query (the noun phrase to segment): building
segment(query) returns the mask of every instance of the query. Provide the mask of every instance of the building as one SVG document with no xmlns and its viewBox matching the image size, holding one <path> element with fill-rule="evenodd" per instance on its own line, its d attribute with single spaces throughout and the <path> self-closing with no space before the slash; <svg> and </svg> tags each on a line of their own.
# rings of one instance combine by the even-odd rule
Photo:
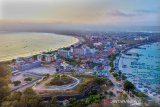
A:
<svg viewBox="0 0 160 107">
<path fill-rule="evenodd" d="M 88 49 L 89 53 L 93 54 L 96 53 L 96 49 L 94 48 L 90 49 L 92 48 Z"/>
<path fill-rule="evenodd" d="M 33 61 L 35 62 L 23 64 L 19 66 L 19 70 L 22 71 L 28 70 L 34 68 L 40 67 L 41 65 L 42 64 L 38 61 Z"/>
<path fill-rule="evenodd" d="M 60 66 L 64 69 L 65 69 L 70 65 L 65 62 L 61 63 Z"/>
<path fill-rule="evenodd" d="M 104 45 L 100 42 L 98 42 L 93 44 L 93 45 L 97 47 Z"/>
<path fill-rule="evenodd" d="M 140 36 L 139 37 L 135 37 L 134 39 L 135 41 L 139 41 L 148 40 L 148 37 L 144 37 Z"/>
<path fill-rule="evenodd" d="M 53 61 L 54 61 L 54 55 L 47 54 L 46 56 L 45 54 L 45 61 L 49 63 Z"/>
<path fill-rule="evenodd" d="M 115 53 L 116 52 L 115 48 L 108 48 L 108 52 L 113 53 Z"/>
<path fill-rule="evenodd" d="M 83 55 L 92 54 L 96 52 L 96 50 L 94 49 L 89 48 L 91 47 L 84 47 L 80 48 L 77 48 L 73 49 L 73 54 L 76 55 Z"/>
<path fill-rule="evenodd" d="M 41 62 L 45 62 L 49 63 L 57 59 L 56 55 L 54 54 L 41 54 L 37 56 L 37 60 Z"/>
<path fill-rule="evenodd" d="M 70 50 L 66 50 L 62 49 L 60 50 L 58 50 L 58 55 L 61 56 L 65 57 L 66 58 L 72 58 L 72 52 L 71 54 Z"/>
<path fill-rule="evenodd" d="M 86 48 L 75 48 L 73 51 L 74 55 L 85 55 L 86 53 Z"/>
<path fill-rule="evenodd" d="M 21 63 L 23 62 L 18 62 L 17 64 L 17 62 L 11 65 L 10 66 L 12 70 L 12 73 L 19 71 L 23 71 L 28 70 L 33 68 L 40 67 L 41 66 L 41 62 L 39 61 L 34 61 L 32 62 L 25 62 Z"/>
<path fill-rule="evenodd" d="M 94 67 L 93 71 L 94 69 L 94 75 L 106 77 L 108 77 L 108 71 L 105 69 L 99 69 L 96 67 Z"/>
</svg>

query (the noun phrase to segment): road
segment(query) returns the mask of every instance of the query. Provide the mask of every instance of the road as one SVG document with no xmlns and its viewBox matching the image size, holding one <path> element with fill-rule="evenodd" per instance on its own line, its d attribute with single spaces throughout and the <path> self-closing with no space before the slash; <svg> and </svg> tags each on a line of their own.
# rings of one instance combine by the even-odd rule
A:
<svg viewBox="0 0 160 107">
<path fill-rule="evenodd" d="M 25 84 L 18 86 L 12 90 L 10 91 L 13 92 L 18 91 L 22 91 L 29 87 L 33 86 L 37 81 L 43 78 L 43 76 L 41 76 L 34 74 L 28 73 L 24 73 L 25 75 L 29 75 L 34 77 L 38 79 L 36 79 L 34 80 Z"/>
<path fill-rule="evenodd" d="M 53 78 L 51 76 L 50 78 L 39 85 L 38 86 L 34 85 L 33 88 L 35 90 L 42 91 L 46 91 L 57 90 L 62 91 L 60 90 L 66 91 L 64 90 L 72 89 L 80 83 L 80 80 L 74 77 L 69 75 L 70 78 L 74 79 L 74 82 L 70 84 L 66 85 L 58 86 L 51 86 L 46 88 L 45 85 L 47 83 Z"/>
<path fill-rule="evenodd" d="M 115 93 L 116 96 L 117 92 L 118 91 L 123 91 L 122 88 L 121 88 L 118 86 L 117 85 L 118 82 L 116 80 L 110 72 L 108 74 L 108 79 L 111 80 L 114 86 L 112 89 L 113 93 Z"/>
</svg>

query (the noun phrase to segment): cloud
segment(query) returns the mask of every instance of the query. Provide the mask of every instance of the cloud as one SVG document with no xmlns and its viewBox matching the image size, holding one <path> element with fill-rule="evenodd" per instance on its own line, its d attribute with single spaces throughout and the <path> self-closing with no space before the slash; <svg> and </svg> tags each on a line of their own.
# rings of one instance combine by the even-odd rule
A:
<svg viewBox="0 0 160 107">
<path fill-rule="evenodd" d="M 0 17 L 1 19 L 17 21 L 21 21 L 43 23 L 54 23 L 58 22 L 62 23 L 85 24 L 120 24 L 125 24 L 125 23 L 129 24 L 133 22 L 134 23 L 138 23 L 142 22 L 144 23 L 151 22 L 149 23 L 156 22 L 157 22 L 157 18 L 159 15 L 158 11 L 158 6 L 155 6 L 156 3 L 154 3 L 144 0 L 138 1 L 140 0 L 134 0 L 136 1 L 132 2 L 128 0 L 75 0 L 46 0 L 48 1 L 40 0 L 40 2 L 37 0 L 30 1 L 24 0 L 20 2 L 20 0 L 16 0 L 19 2 L 8 2 L 12 0 L 4 0 L 3 7 Z"/>
<path fill-rule="evenodd" d="M 139 10 L 135 10 L 135 12 L 142 13 L 160 13 L 159 11 L 155 10 L 151 10 L 141 9 L 137 9 Z"/>
<path fill-rule="evenodd" d="M 114 11 L 110 11 L 106 12 L 106 14 L 111 16 L 115 16 L 128 17 L 134 16 L 137 15 L 131 12 L 128 12 L 120 10 L 112 10 Z"/>
<path fill-rule="evenodd" d="M 153 15 L 159 15 L 160 13 L 160 12 L 152 10 L 144 10 L 140 9 L 142 10 L 134 10 L 130 11 L 122 10 L 111 10 L 103 12 L 101 15 L 105 15 L 115 17 L 113 16 L 118 17 L 133 17 L 140 16 L 151 15 L 155 14 Z"/>
</svg>

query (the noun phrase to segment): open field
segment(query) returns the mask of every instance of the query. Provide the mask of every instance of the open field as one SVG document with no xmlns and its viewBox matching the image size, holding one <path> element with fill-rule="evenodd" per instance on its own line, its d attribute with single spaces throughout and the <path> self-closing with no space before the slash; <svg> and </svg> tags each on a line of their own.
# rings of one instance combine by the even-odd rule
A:
<svg viewBox="0 0 160 107">
<path fill-rule="evenodd" d="M 11 84 L 9 84 L 9 85 L 12 91 L 13 90 L 17 90 L 21 91 L 25 88 L 22 87 L 27 86 L 25 87 L 29 86 L 28 87 L 30 86 L 26 84 L 35 83 L 33 82 L 40 78 L 41 77 L 37 77 L 31 74 L 23 73 L 20 74 L 16 75 L 11 77 Z M 17 85 L 12 84 L 16 81 L 17 81 L 21 82 Z M 29 78 L 31 80 L 25 80 Z"/>
<path fill-rule="evenodd" d="M 30 73 L 43 75 L 44 74 L 51 74 L 52 75 L 56 73 L 56 68 L 52 66 L 48 67 L 43 66 L 41 67 L 35 68 L 28 70 L 27 70 L 24 72 Z"/>
</svg>

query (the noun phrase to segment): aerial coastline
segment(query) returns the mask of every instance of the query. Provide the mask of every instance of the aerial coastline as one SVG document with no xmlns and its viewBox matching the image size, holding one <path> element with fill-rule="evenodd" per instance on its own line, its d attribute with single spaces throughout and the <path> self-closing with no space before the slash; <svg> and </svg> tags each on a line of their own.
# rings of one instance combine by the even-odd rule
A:
<svg viewBox="0 0 160 107">
<path fill-rule="evenodd" d="M 34 50 L 29 49 L 29 51 L 25 53 L 19 53 L 19 54 L 17 54 L 18 53 L 18 51 L 20 52 L 20 51 L 24 51 L 23 49 L 16 51 L 16 55 L 12 55 L 10 57 L 8 57 L 9 56 L 8 53 L 5 54 L 2 51 L 1 54 L 3 54 L 3 56 L 0 57 L 0 62 L 7 62 L 7 61 L 11 61 L 12 59 L 15 59 L 19 57 L 27 57 L 27 56 L 37 55 L 43 52 L 50 52 L 50 51 L 55 51 L 61 48 L 66 48 L 66 47 L 70 47 L 71 45 L 75 45 L 83 41 L 80 37 L 70 36 L 70 35 L 62 35 L 62 34 L 56 34 L 56 33 L 47 33 L 47 32 L 42 32 L 42 33 L 37 32 L 37 35 L 36 32 L 12 32 L 13 34 L 16 34 L 16 33 L 18 34 L 19 33 L 21 34 L 19 37 L 21 36 L 28 36 L 28 38 L 32 39 L 32 37 L 31 36 L 32 34 L 35 34 L 36 36 L 39 36 L 39 39 L 41 36 L 46 36 L 47 35 L 48 36 L 48 39 L 52 39 L 51 37 L 53 36 L 54 37 L 54 36 L 57 36 L 58 37 L 58 35 L 60 36 L 61 39 L 61 36 L 63 37 L 64 36 L 65 38 L 67 38 L 66 40 L 62 40 L 62 41 L 65 41 L 65 43 L 62 42 L 61 44 L 58 45 L 56 45 L 56 47 L 55 47 L 55 43 L 54 42 L 57 42 L 55 40 L 53 40 L 53 43 L 49 44 L 49 46 L 47 46 L 47 44 L 44 43 L 43 45 L 45 46 L 46 45 L 46 47 L 50 47 L 50 48 L 47 48 L 47 49 L 44 47 L 44 49 L 43 49 L 43 46 L 42 47 L 37 47 L 37 50 L 39 48 L 39 50 L 38 51 L 35 51 L 36 50 L 36 47 L 35 48 L 33 48 Z M 31 44 L 32 42 L 38 42 L 33 40 L 34 41 L 28 39 L 28 41 L 26 40 L 26 42 L 30 42 Z M 17 40 L 17 44 L 15 39 L 15 43 L 13 44 L 11 43 L 12 47 L 13 45 L 18 44 L 18 41 L 20 42 L 20 40 Z M 24 47 L 24 48 L 31 48 L 28 45 L 23 46 L 23 44 L 22 44 L 22 47 Z M 0 33 L 1 35 L 3 35 L 3 34 L 7 34 L 8 32 L 3 32 L 3 33 Z M 23 37 L 21 41 L 25 40 L 27 37 L 24 37 L 24 38 Z M 46 40 L 42 40 L 41 42 L 47 41 Z M 14 48 L 12 49 L 13 51 L 16 50 Z M 33 39 L 37 40 L 37 38 L 33 38 Z M 27 33 L 27 34 L 23 35 L 24 33 Z M 7 37 L 12 36 L 12 35 L 10 35 Z M 7 55 L 7 57 L 4 56 L 4 55 Z M 3 48 L 7 48 L 8 46 Z M 9 35 L 11 32 L 9 32 Z M 37 44 L 35 43 L 36 46 Z M 70 39 L 68 39 L 69 37 Z M 58 40 L 57 38 L 56 40 Z M 69 42 L 67 43 L 67 41 Z M 2 46 L 0 48 L 2 48 Z M 32 42 L 29 41 L 32 41 Z M 58 41 L 61 42 L 61 41 Z M 5 44 L 2 44 L 5 45 Z M 33 36 L 33 37 L 35 37 Z M 49 37 L 49 36 L 51 36 Z M 65 44 L 63 45 L 63 44 Z M 15 47 L 15 48 L 17 48 Z M 13 35 L 14 36 L 14 35 Z M 2 36 L 1 36 L 2 37 Z M 11 37 L 10 37 L 11 38 Z M 47 38 L 46 38 L 47 39 Z M 54 39 L 54 38 L 53 38 Z M 68 40 L 67 39 L 68 39 Z M 2 42 L 3 43 L 3 42 Z M 46 42 L 47 43 L 47 42 Z M 2 50 L 2 49 L 1 50 Z"/>
<path fill-rule="evenodd" d="M 149 42 L 141 44 L 136 45 L 123 50 L 119 55 L 117 58 L 117 62 L 115 66 L 117 66 L 117 69 L 121 71 L 126 74 L 127 79 L 133 83 L 139 91 L 140 91 L 145 93 L 157 102 L 159 101 L 159 97 L 157 96 L 156 96 L 159 92 L 158 88 L 159 80 L 154 80 L 160 76 L 159 71 L 160 70 L 158 64 L 155 63 L 160 57 L 154 55 L 158 54 L 159 51 L 155 49 L 153 50 L 157 52 L 157 53 L 152 54 L 148 53 L 148 51 L 142 53 L 140 50 L 149 50 L 151 47 L 152 46 L 153 48 L 154 44 L 158 44 L 154 46 L 157 46 L 160 45 L 160 42 L 158 41 L 151 41 L 153 42 Z M 146 62 L 151 62 L 151 61 L 147 59 L 149 59 L 150 55 L 152 55 L 152 63 L 154 63 L 154 68 L 152 64 L 152 68 L 153 69 L 156 69 L 153 74 L 153 71 L 154 70 L 150 71 L 149 73 L 149 69 L 152 70 L 149 67 L 151 64 Z M 139 68 L 135 68 L 136 66 L 132 65 L 133 62 L 140 63 L 141 63 L 145 66 L 136 65 L 139 66 Z M 133 72 L 141 73 L 142 71 L 144 74 L 140 76 L 140 74 L 137 74 Z M 146 57 L 146 58 L 140 61 L 137 60 L 143 59 L 140 57 Z M 137 56 L 131 55 L 132 56 L 128 56 L 133 53 L 133 54 L 137 54 Z M 152 76 L 153 75 L 157 74 L 155 75 L 158 76 L 153 78 Z M 145 73 L 143 72 L 147 70 L 148 70 L 148 72 Z M 152 72 L 152 75 L 150 75 L 147 74 L 150 74 L 150 72 Z M 134 50 L 138 50 L 140 51 L 132 51 Z M 147 75 L 147 78 L 144 76 Z M 133 77 L 133 76 L 135 76 L 134 80 Z M 144 67 L 147 66 L 147 68 Z M 141 48 L 144 47 L 146 48 Z M 156 59 L 153 58 L 155 57 Z M 130 63 L 132 64 L 127 64 Z M 145 82 L 148 81 L 147 83 Z M 145 68 L 146 70 L 144 70 Z M 129 53 L 131 54 L 128 54 Z"/>
<path fill-rule="evenodd" d="M 66 98 L 70 99 L 71 97 L 68 91 L 65 92 L 65 96 L 60 94 L 62 90 L 58 90 L 58 87 L 62 87 L 60 86 L 50 86 L 56 88 L 56 90 L 48 89 L 51 87 L 46 85 L 46 81 L 48 83 L 52 80 L 53 76 L 60 75 L 65 75 L 78 76 L 79 79 L 83 78 L 82 80 L 86 77 L 88 78 L 95 77 L 106 79 L 108 87 L 108 89 L 103 92 L 108 91 L 114 94 L 112 97 L 113 100 L 117 99 L 121 94 L 126 94 L 129 100 L 135 100 L 139 99 L 139 102 L 142 103 L 139 97 L 144 97 L 149 98 L 148 94 L 142 91 L 136 90 L 138 89 L 136 85 L 130 81 L 130 77 L 125 74 L 127 73 L 118 68 L 118 64 L 121 63 L 118 58 L 122 57 L 121 54 L 128 54 L 127 52 L 133 48 L 137 48 L 146 44 L 150 44 L 159 41 L 159 37 L 158 34 L 139 33 L 125 33 L 127 32 L 122 33 L 94 32 L 61 32 L 60 35 L 66 35 L 69 37 L 75 37 L 77 41 L 65 47 L 59 48 L 56 50 L 47 51 L 32 55 L 18 58 L 12 59 L 8 65 L 11 69 L 11 75 L 12 73 L 11 79 L 12 83 L 9 84 L 12 93 L 25 90 L 27 87 L 32 87 L 33 91 L 38 89 L 33 87 L 37 84 L 39 92 L 38 93 L 41 97 L 46 99 L 48 102 L 54 95 L 58 100 L 58 102 L 62 102 Z M 79 81 L 75 88 L 70 88 L 69 91 L 73 92 L 71 96 L 80 100 L 88 96 L 86 92 L 92 92 L 92 80 L 91 85 L 86 85 L 81 81 Z M 124 87 L 125 82 L 129 82 L 130 85 L 135 86 L 128 91 Z M 74 84 L 68 84 L 63 86 L 63 89 L 67 89 Z M 77 91 L 85 93 L 84 95 L 80 93 L 76 96 Z M 29 82 L 25 81 L 26 78 L 31 79 Z M 99 90 L 102 84 L 100 85 L 97 84 Z M 109 95 L 108 94 L 104 94 L 104 98 Z M 135 54 L 140 58 L 141 57 L 139 54 Z M 17 81 L 20 81 L 17 86 Z M 151 97 L 153 102 L 155 100 Z M 62 83 L 60 81 L 56 83 Z M 131 96 L 129 92 L 133 94 Z M 158 94 L 156 98 L 159 98 Z M 84 88 L 83 83 L 86 87 Z M 84 90 L 82 91 L 78 91 L 79 90 Z"/>
<path fill-rule="evenodd" d="M 0 107 L 160 107 L 160 19 L 160 0 L 77 0 L 0 0 L 0 4 L 2 8 L 0 8 L 0 36 Z"/>
</svg>

